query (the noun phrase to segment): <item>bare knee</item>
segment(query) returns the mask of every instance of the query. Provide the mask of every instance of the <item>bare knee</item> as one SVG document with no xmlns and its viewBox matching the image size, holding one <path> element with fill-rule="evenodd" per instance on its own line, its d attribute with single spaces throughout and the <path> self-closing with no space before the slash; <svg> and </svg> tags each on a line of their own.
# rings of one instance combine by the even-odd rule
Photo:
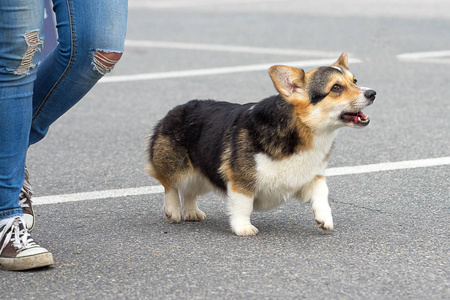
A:
<svg viewBox="0 0 450 300">
<path fill-rule="evenodd" d="M 119 52 L 108 52 L 100 50 L 98 50 L 93 55 L 93 57 L 94 61 L 93 60 L 94 65 L 98 72 L 104 75 L 112 71 L 112 70 L 117 63 L 120 59 L 123 53 Z"/>
</svg>

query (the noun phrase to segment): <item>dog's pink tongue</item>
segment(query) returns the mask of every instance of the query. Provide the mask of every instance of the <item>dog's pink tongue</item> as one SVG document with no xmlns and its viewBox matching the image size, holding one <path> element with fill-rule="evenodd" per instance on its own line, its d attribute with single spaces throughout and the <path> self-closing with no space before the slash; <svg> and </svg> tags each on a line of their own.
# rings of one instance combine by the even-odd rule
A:
<svg viewBox="0 0 450 300">
<path fill-rule="evenodd" d="M 356 113 L 347 113 L 343 115 L 343 118 L 355 124 L 358 124 L 362 122 L 366 122 L 368 120 L 367 116 L 362 113 L 363 112 L 360 112 Z"/>
<path fill-rule="evenodd" d="M 356 114 L 356 115 L 352 117 L 354 123 L 357 124 L 361 122 L 361 120 L 366 121 L 368 116 L 364 115 L 361 111 Z"/>
<path fill-rule="evenodd" d="M 358 115 L 362 120 L 364 120 L 368 117 L 365 115 L 361 112 L 359 112 Z"/>
</svg>

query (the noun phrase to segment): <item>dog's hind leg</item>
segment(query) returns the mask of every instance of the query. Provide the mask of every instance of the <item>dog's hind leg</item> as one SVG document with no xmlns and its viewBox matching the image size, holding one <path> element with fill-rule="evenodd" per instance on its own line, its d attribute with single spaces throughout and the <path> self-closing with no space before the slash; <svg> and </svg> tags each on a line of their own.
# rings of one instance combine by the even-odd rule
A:
<svg viewBox="0 0 450 300">
<path fill-rule="evenodd" d="M 185 194 L 186 193 L 181 193 L 181 198 L 183 210 L 183 216 L 186 221 L 201 221 L 206 220 L 206 214 L 198 208 L 197 203 L 197 195 L 189 193 Z"/>
<path fill-rule="evenodd" d="M 173 222 L 180 222 L 182 217 L 182 213 L 179 195 L 178 193 L 178 189 L 174 188 L 175 187 L 165 188 L 165 193 L 164 206 L 163 208 L 167 219 Z"/>
<path fill-rule="evenodd" d="M 179 192 L 181 199 L 181 204 L 182 208 L 183 216 L 186 221 L 201 221 L 206 220 L 206 214 L 198 208 L 197 204 L 197 200 L 198 196 L 205 194 L 211 191 L 211 186 L 206 179 L 201 176 L 192 172 L 191 176 L 187 177 L 187 180 L 181 182 L 179 186 Z"/>
</svg>

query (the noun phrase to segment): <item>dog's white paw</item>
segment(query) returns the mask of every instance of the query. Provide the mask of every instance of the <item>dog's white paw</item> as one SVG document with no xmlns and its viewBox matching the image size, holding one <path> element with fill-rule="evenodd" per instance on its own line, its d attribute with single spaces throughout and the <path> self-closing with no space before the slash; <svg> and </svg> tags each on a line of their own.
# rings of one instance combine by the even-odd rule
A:
<svg viewBox="0 0 450 300">
<path fill-rule="evenodd" d="M 168 206 L 169 207 L 164 207 L 165 217 L 172 222 L 178 223 L 181 222 L 182 217 L 181 210 L 181 209 Z"/>
<path fill-rule="evenodd" d="M 247 225 L 235 226 L 232 227 L 234 233 L 239 236 L 257 235 L 259 231 L 258 230 L 256 227 L 250 224 Z"/>
<path fill-rule="evenodd" d="M 202 211 L 198 209 L 194 210 L 185 212 L 184 219 L 187 221 L 202 221 L 207 219 L 206 216 L 206 214 Z"/>
<path fill-rule="evenodd" d="M 315 219 L 317 224 L 323 231 L 324 232 L 329 232 L 333 230 L 333 221 L 331 213 L 320 213 L 320 212 L 315 214 Z"/>
</svg>

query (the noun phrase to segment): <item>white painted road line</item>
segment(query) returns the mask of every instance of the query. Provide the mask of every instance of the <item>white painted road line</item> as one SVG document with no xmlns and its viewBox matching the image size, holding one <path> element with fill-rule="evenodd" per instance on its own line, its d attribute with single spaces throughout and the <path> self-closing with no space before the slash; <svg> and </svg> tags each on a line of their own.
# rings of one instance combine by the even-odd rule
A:
<svg viewBox="0 0 450 300">
<path fill-rule="evenodd" d="M 228 67 L 203 69 L 179 71 L 156 73 L 149 73 L 130 75 L 103 77 L 99 82 L 107 83 L 118 82 L 126 82 L 146 80 L 151 80 L 180 78 L 201 76 L 225 74 L 240 73 L 246 72 L 263 71 L 267 70 L 272 66 L 276 64 L 285 65 L 296 67 L 305 67 L 325 65 L 331 64 L 335 62 L 335 59 L 320 59 L 316 60 L 307 60 L 299 61 L 279 62 L 269 63 Z M 349 63 L 360 63 L 361 61 L 357 59 L 350 59 Z"/>
<path fill-rule="evenodd" d="M 239 4 L 252 3 L 254 4 L 270 2 L 285 2 L 289 0 L 227 0 L 217 1 L 205 0 L 189 1 L 183 0 L 173 1 L 162 0 L 158 1 L 144 0 L 135 0 L 128 3 L 128 7 L 131 9 L 143 8 L 154 9 L 179 8 L 193 7 L 206 6 L 214 6 L 235 4 Z"/>
<path fill-rule="evenodd" d="M 397 59 L 401 61 L 415 62 L 432 63 L 439 63 L 450 64 L 450 50 L 445 50 L 443 51 L 435 51 L 423 52 L 409 53 L 405 53 L 397 55 Z"/>
<path fill-rule="evenodd" d="M 71 202 L 90 200 L 95 200 L 111 198 L 118 198 L 130 196 L 149 194 L 155 194 L 164 192 L 164 188 L 161 186 L 146 186 L 148 187 L 132 188 L 111 190 L 107 190 L 90 192 L 79 193 L 58 195 L 39 197 L 33 197 L 33 205 L 52 204 Z"/>
<path fill-rule="evenodd" d="M 161 186 L 148 186 L 146 187 L 108 190 L 80 193 L 68 194 L 49 196 L 37 197 L 33 198 L 34 205 L 54 204 L 61 203 L 81 201 L 114 198 L 121 198 L 131 196 L 163 193 L 165 189 Z M 360 166 L 344 167 L 326 169 L 325 176 L 339 176 L 355 174 L 389 171 L 407 169 L 439 166 L 450 165 L 450 157 L 442 157 L 440 158 L 436 158 L 386 163 L 364 165 Z"/>
<path fill-rule="evenodd" d="M 325 176 L 335 176 L 357 174 L 377 172 L 407 169 L 426 167 L 432 167 L 437 166 L 450 165 L 450 157 L 443 157 L 439 158 L 435 158 L 418 160 L 406 161 L 387 163 L 373 164 L 358 166 L 346 167 L 332 168 L 325 170 Z"/>
<path fill-rule="evenodd" d="M 127 40 L 125 42 L 125 47 L 150 48 L 177 49 L 182 50 L 212 51 L 221 52 L 241 53 L 264 54 L 282 55 L 301 56 L 305 56 L 319 58 L 336 58 L 342 53 L 334 52 L 330 52 L 314 50 L 301 50 L 293 49 L 273 48 L 242 46 L 215 44 L 193 43 L 170 42 L 164 41 L 134 40 Z"/>
</svg>

